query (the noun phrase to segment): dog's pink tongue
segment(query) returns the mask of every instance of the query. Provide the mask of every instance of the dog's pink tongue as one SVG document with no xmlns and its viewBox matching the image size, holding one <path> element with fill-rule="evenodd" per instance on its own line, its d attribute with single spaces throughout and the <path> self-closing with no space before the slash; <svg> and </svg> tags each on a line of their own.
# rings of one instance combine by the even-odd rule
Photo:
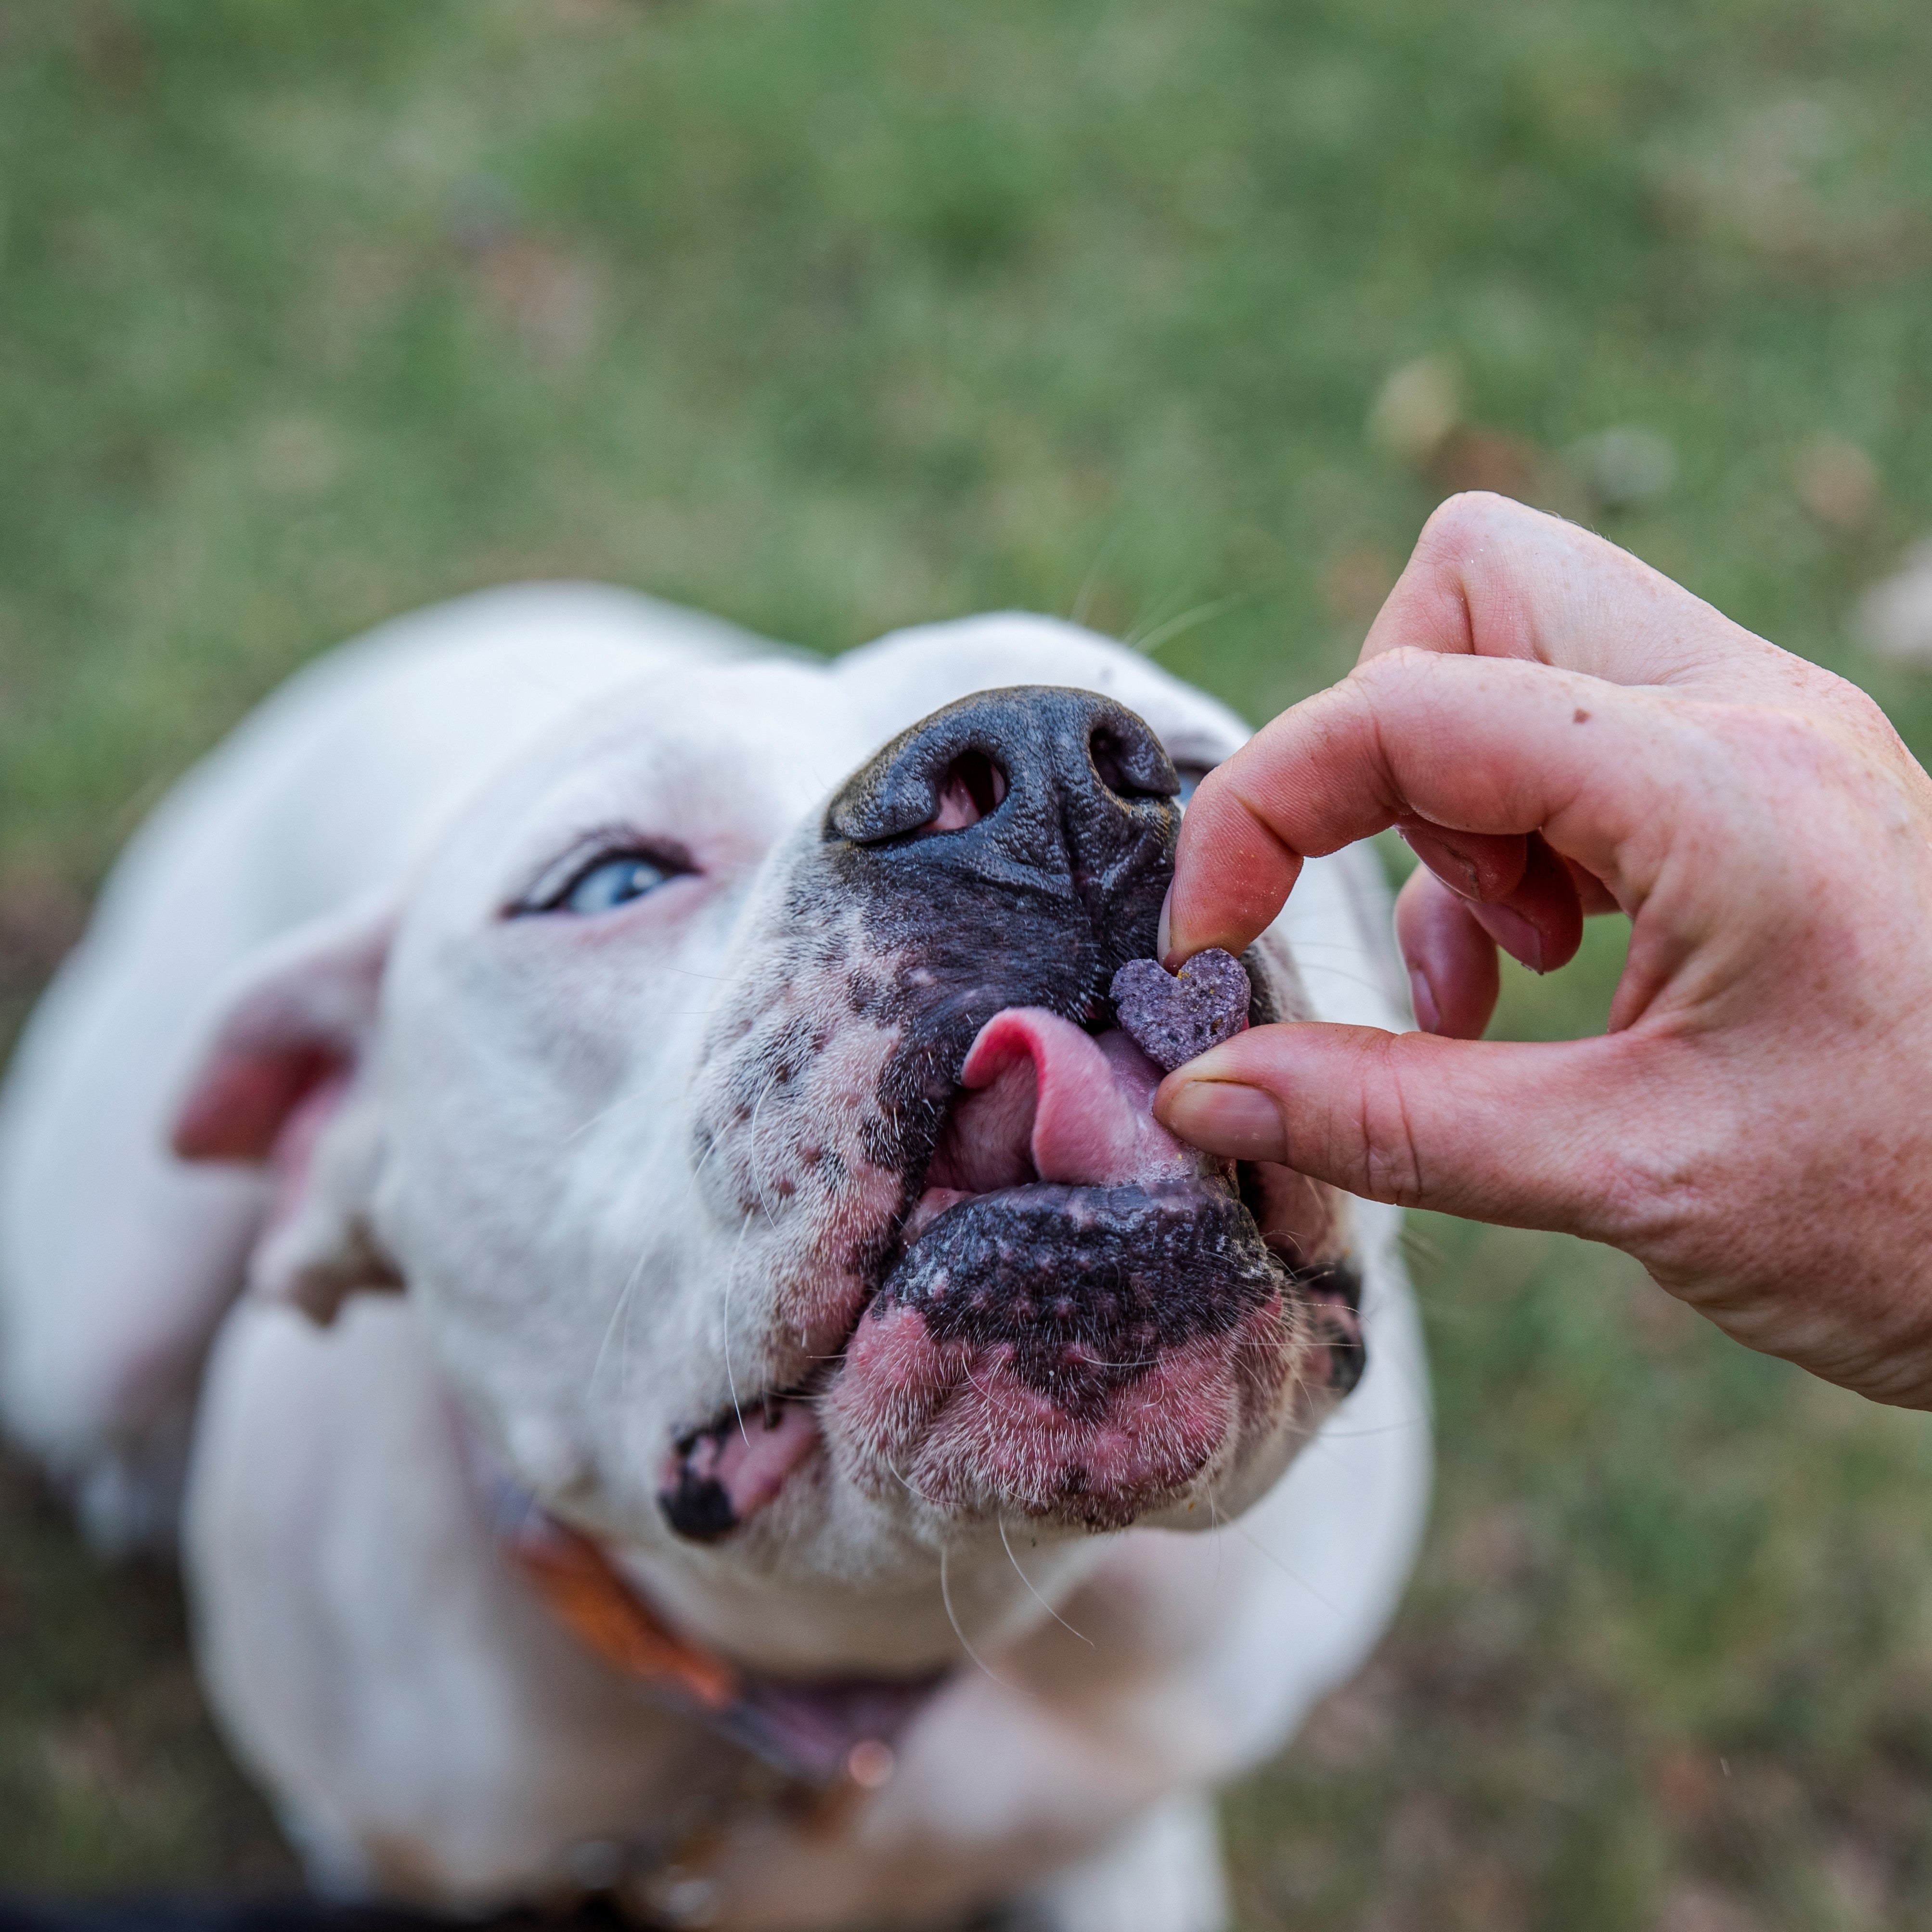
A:
<svg viewBox="0 0 1932 1932">
<path fill-rule="evenodd" d="M 1213 1163 L 1168 1134 L 1151 1114 L 1152 1099 L 1162 1072 L 1122 1031 L 1109 1031 L 1096 1040 L 1072 1023 L 1042 1008 L 1013 1008 L 996 1015 L 981 1030 L 964 1062 L 961 1084 L 974 1095 L 957 1111 L 951 1185 L 978 1192 L 1034 1179 L 1072 1186 L 1108 1186 L 1182 1179 L 1206 1172 Z"/>
</svg>

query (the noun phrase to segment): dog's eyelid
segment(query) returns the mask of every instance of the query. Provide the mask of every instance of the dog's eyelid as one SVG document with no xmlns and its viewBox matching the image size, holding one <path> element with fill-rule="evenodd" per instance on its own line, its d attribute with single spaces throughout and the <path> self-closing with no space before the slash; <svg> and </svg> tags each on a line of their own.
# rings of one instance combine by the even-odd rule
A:
<svg viewBox="0 0 1932 1932">
<path fill-rule="evenodd" d="M 694 874 L 700 870 L 686 848 L 676 841 L 622 826 L 606 828 L 578 839 L 561 855 L 546 865 L 532 883 L 506 904 L 501 916 L 508 920 L 559 910 L 587 874 L 602 866 L 621 859 L 644 861 L 660 869 L 668 878 Z"/>
</svg>

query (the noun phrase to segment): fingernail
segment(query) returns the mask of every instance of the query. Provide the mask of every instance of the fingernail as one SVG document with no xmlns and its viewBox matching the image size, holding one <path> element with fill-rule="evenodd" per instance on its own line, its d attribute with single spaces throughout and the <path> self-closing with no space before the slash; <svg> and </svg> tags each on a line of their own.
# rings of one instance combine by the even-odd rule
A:
<svg viewBox="0 0 1932 1932">
<path fill-rule="evenodd" d="M 1440 1012 L 1427 979 L 1420 968 L 1411 968 L 1408 975 L 1413 1010 L 1418 1026 L 1424 1031 L 1433 1034 L 1441 1032 Z"/>
<path fill-rule="evenodd" d="M 1167 962 L 1171 940 L 1170 918 L 1172 887 L 1171 883 L 1163 898 L 1158 919 L 1155 958 L 1164 964 Z"/>
<path fill-rule="evenodd" d="M 1543 936 L 1538 928 L 1514 909 L 1501 904 L 1478 903 L 1470 907 L 1478 922 L 1497 943 L 1531 970 L 1540 974 L 1544 970 Z"/>
<path fill-rule="evenodd" d="M 1480 874 L 1475 860 L 1454 845 L 1438 831 L 1412 822 L 1398 824 L 1399 834 L 1429 868 L 1461 896 L 1474 899 L 1479 890 Z"/>
<path fill-rule="evenodd" d="M 1183 1085 L 1165 1110 L 1165 1124 L 1176 1136 L 1199 1148 L 1224 1158 L 1282 1162 L 1287 1159 L 1286 1139 L 1278 1106 L 1268 1094 L 1254 1088 L 1222 1082 L 1193 1080 Z"/>
</svg>

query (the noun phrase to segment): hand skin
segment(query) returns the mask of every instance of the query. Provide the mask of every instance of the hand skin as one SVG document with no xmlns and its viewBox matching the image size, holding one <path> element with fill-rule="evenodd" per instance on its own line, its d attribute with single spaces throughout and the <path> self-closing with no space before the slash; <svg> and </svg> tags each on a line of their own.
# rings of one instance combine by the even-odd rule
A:
<svg viewBox="0 0 1932 1932">
<path fill-rule="evenodd" d="M 1185 814 L 1167 920 L 1168 963 L 1212 945 L 1240 952 L 1276 916 L 1305 858 L 1399 824 L 1424 862 L 1399 897 L 1396 926 L 1424 1032 L 1402 1034 L 1308 1022 L 1255 1028 L 1169 1075 L 1155 1110 L 1175 1133 L 1214 1153 L 1280 1161 L 1358 1194 L 1508 1225 L 1568 1231 L 1627 1250 L 1660 1283 L 1739 1340 L 1882 1402 L 1932 1408 L 1932 784 L 1874 703 L 1850 684 L 1759 639 L 1627 554 L 1589 533 L 1501 499 L 1455 497 L 1433 515 L 1347 679 L 1281 716 L 1203 782 Z M 1631 920 L 1630 950 L 1603 1036 L 1551 1044 L 1481 1042 L 1497 994 L 1496 944 L 1542 970 L 1574 952 L 1584 913 L 1620 909 Z"/>
</svg>

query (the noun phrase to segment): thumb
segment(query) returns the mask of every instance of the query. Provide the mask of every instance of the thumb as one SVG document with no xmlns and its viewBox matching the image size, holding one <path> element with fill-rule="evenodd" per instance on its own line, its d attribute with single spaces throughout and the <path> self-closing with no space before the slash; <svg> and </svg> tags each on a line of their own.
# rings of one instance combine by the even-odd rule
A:
<svg viewBox="0 0 1932 1932">
<path fill-rule="evenodd" d="M 1255 1028 L 1176 1070 L 1163 1082 L 1154 1102 L 1155 1114 L 1178 1137 L 1220 1156 L 1280 1163 L 1361 1196 L 1496 1222 L 1618 1240 L 1639 1176 L 1636 1043 L 1628 1034 L 1550 1044 L 1467 1041 L 1311 1022 Z"/>
</svg>

